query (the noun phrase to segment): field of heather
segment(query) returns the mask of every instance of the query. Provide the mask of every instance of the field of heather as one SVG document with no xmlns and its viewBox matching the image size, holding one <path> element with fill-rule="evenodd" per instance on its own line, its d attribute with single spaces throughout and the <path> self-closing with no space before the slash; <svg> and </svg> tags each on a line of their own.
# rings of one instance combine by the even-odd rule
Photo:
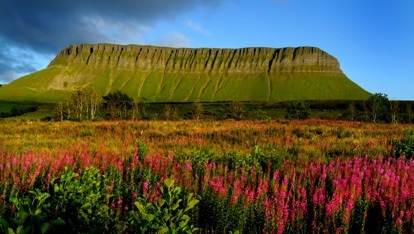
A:
<svg viewBox="0 0 414 234">
<path fill-rule="evenodd" d="M 305 120 L 301 121 L 162 121 L 40 122 L 14 121 L 0 123 L 0 231 L 6 233 L 18 232 L 33 233 L 83 233 L 87 232 L 124 233 L 373 233 L 414 233 L 414 154 L 413 125 L 371 124 L 356 122 Z"/>
</svg>

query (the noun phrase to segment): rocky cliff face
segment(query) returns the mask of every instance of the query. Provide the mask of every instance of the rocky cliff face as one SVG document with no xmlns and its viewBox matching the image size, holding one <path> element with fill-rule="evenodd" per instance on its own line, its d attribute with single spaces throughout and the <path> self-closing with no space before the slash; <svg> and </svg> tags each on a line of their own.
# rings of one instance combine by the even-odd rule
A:
<svg viewBox="0 0 414 234">
<path fill-rule="evenodd" d="M 68 92 L 81 88 L 90 87 L 99 91 L 104 95 L 117 90 L 124 92 L 135 99 L 144 98 L 153 102 L 189 102 L 200 101 L 204 102 L 219 101 L 269 101 L 337 99 L 363 99 L 367 97 L 368 93 L 350 80 L 342 73 L 337 59 L 325 52 L 315 47 L 281 48 L 282 49 L 268 48 L 216 49 L 202 48 L 197 49 L 158 47 L 151 46 L 95 44 L 71 45 L 61 51 L 46 69 L 40 71 L 21 78 L 2 88 L 0 98 L 59 102 Z"/>
<path fill-rule="evenodd" d="M 201 49 L 175 48 L 130 45 L 125 46 L 119 45 L 99 44 L 95 45 L 83 44 L 79 45 L 73 45 L 62 50 L 51 63 L 50 66 L 66 66 L 71 65 L 84 66 L 90 69 L 106 69 L 147 71 L 160 70 L 168 72 L 229 73 L 264 73 L 319 72 L 336 72 L 341 73 L 339 63 L 334 57 L 323 51 L 314 47 L 282 48 L 283 49 L 267 48 L 218 49 L 199 48 Z"/>
</svg>

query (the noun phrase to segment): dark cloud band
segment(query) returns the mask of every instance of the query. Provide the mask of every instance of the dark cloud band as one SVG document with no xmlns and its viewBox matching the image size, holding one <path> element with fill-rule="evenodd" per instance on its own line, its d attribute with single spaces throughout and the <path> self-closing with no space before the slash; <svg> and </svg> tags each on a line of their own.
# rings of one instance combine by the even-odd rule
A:
<svg viewBox="0 0 414 234">
<path fill-rule="evenodd" d="M 174 18 L 185 12 L 201 7 L 213 7 L 219 4 L 220 0 L 153 0 L 149 1 L 143 0 L 102 0 L 98 1 L 88 0 L 73 0 L 69 1 L 53 0 L 0 0 L 0 40 L 5 45 L 28 50 L 41 54 L 55 54 L 63 48 L 71 44 L 85 43 L 116 42 L 116 38 L 110 38 L 102 32 L 94 22 L 94 20 L 102 20 L 107 23 L 127 26 L 140 25 L 149 26 L 156 21 Z M 16 69 L 27 67 L 31 68 L 30 64 L 13 61 L 17 57 L 12 55 L 0 47 L 0 77 L 11 72 L 17 73 Z"/>
</svg>

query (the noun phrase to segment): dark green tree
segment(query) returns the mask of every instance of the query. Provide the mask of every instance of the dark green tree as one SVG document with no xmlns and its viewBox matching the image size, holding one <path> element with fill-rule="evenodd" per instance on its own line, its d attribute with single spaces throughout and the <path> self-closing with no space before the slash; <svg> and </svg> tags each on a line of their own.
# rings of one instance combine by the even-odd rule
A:
<svg viewBox="0 0 414 234">
<path fill-rule="evenodd" d="M 203 118 L 204 114 L 204 108 L 202 104 L 198 102 L 197 102 L 193 104 L 192 117 L 193 119 L 197 119 L 198 120 Z"/>
<path fill-rule="evenodd" d="M 389 100 L 390 107 L 389 105 L 390 116 L 391 120 L 390 118 L 391 123 L 398 123 L 398 115 L 400 111 L 400 102 L 397 100 L 391 100 L 390 102 Z"/>
<path fill-rule="evenodd" d="M 291 104 L 287 109 L 287 113 L 286 118 L 289 119 L 309 119 L 311 114 L 311 112 L 308 106 L 302 101 L 295 101 L 291 103 Z"/>
<path fill-rule="evenodd" d="M 410 102 L 406 102 L 405 104 L 404 117 L 404 121 L 407 123 L 412 123 L 412 106 Z"/>
<path fill-rule="evenodd" d="M 126 94 L 118 90 L 113 93 L 110 93 L 102 98 L 104 99 L 107 113 L 107 118 L 112 119 L 128 119 L 129 117 L 130 111 L 133 109 L 134 105 L 134 100 Z"/>
<path fill-rule="evenodd" d="M 368 111 L 369 109 L 371 119 L 373 123 L 386 120 L 386 115 L 388 112 L 390 104 L 389 105 L 389 100 L 386 94 L 380 93 L 375 93 L 368 98 L 367 103 Z"/>
<path fill-rule="evenodd" d="M 358 111 L 356 106 L 354 102 L 351 102 L 348 106 L 346 110 L 342 113 L 342 118 L 348 120 L 353 121 L 357 119 Z"/>
<path fill-rule="evenodd" d="M 245 113 L 245 109 L 243 103 L 235 101 L 234 101 L 230 103 L 229 112 L 230 118 L 237 119 L 235 120 L 240 120 L 244 118 Z"/>
<path fill-rule="evenodd" d="M 142 109 L 142 114 L 143 118 L 147 118 L 147 114 L 146 107 L 148 106 L 148 102 L 146 98 L 145 97 L 141 97 L 139 100 L 140 105 Z"/>
</svg>

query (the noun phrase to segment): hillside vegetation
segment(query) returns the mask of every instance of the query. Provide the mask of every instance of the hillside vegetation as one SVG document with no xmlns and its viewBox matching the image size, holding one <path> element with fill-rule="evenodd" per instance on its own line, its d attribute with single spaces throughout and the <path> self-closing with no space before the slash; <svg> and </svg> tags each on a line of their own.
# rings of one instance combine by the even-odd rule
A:
<svg viewBox="0 0 414 234">
<path fill-rule="evenodd" d="M 228 101 L 257 101 L 274 102 L 294 100 L 359 100 L 366 99 L 370 94 L 347 78 L 340 68 L 339 62 L 331 55 L 315 47 L 281 48 L 282 49 L 268 48 L 214 49 L 203 48 L 197 49 L 157 47 L 151 46 L 98 44 L 94 45 L 84 44 L 71 46 L 62 50 L 50 64 L 47 68 L 18 79 L 0 88 L 0 100 L 26 100 L 44 102 L 57 102 L 65 98 L 68 92 L 81 88 L 89 87 L 97 90 L 103 95 L 119 90 L 135 99 L 144 98 L 151 102 L 205 102 Z"/>
</svg>

